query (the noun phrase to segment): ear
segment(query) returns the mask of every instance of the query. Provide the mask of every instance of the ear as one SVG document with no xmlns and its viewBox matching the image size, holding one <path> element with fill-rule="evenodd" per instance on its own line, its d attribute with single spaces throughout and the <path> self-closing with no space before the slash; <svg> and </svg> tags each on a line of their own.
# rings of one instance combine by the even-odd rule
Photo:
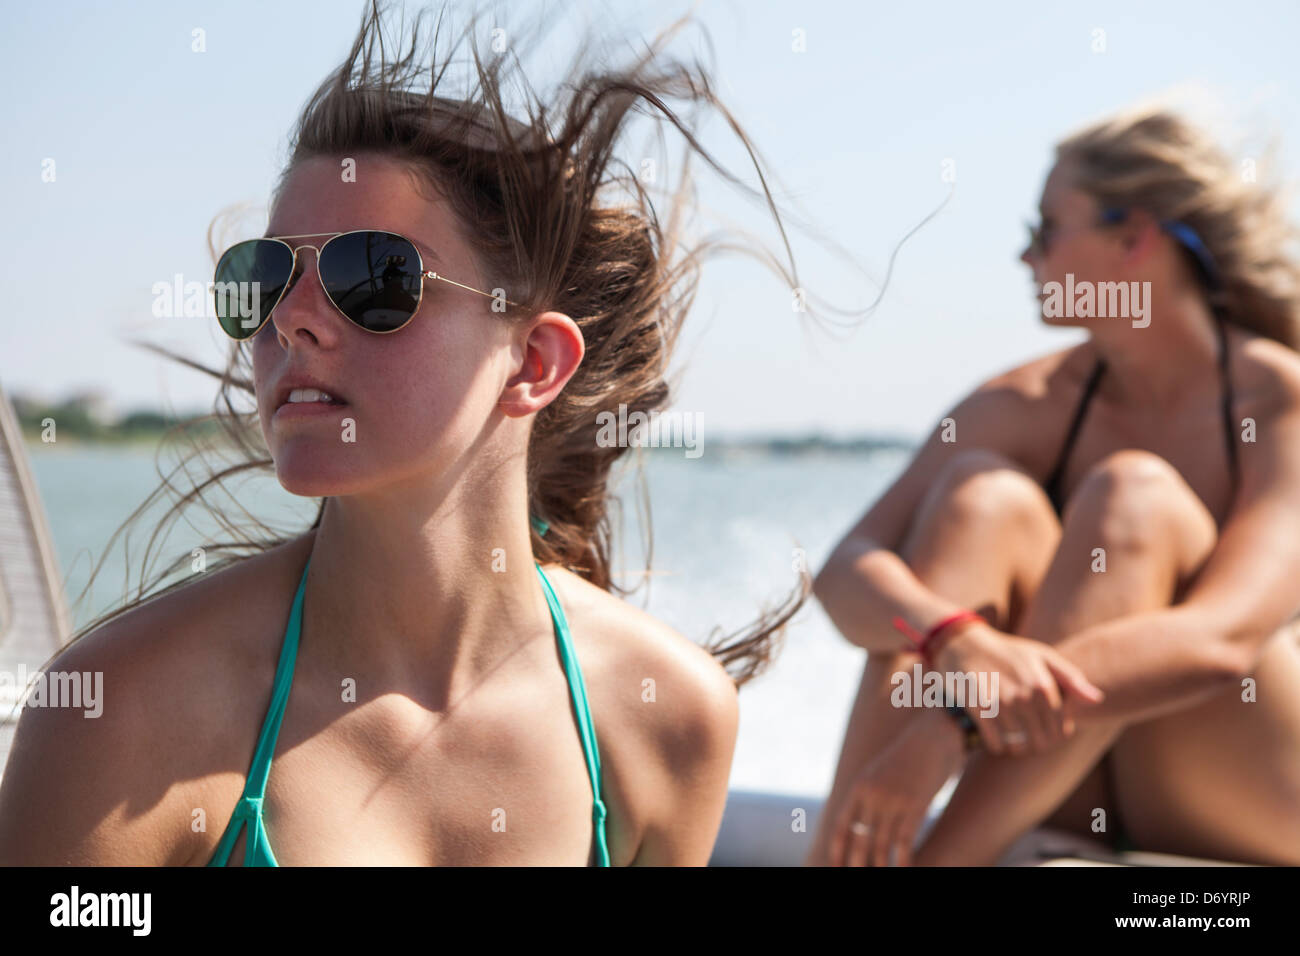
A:
<svg viewBox="0 0 1300 956">
<path fill-rule="evenodd" d="M 554 400 L 579 367 L 585 352 L 584 340 L 580 329 L 570 317 L 562 313 L 552 311 L 536 314 L 520 332 L 515 351 L 516 361 L 497 404 L 508 417 L 522 417 L 539 411 Z"/>
<path fill-rule="evenodd" d="M 1138 264 L 1156 249 L 1163 232 L 1156 220 L 1143 210 L 1138 209 L 1131 212 L 1128 219 L 1121 227 L 1121 241 L 1123 245 L 1125 261 L 1130 264 Z"/>
</svg>

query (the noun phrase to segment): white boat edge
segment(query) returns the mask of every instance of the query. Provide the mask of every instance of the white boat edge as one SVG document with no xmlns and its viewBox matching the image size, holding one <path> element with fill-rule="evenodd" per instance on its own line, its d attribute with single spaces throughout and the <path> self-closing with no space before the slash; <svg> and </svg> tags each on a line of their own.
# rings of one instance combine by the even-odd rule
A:
<svg viewBox="0 0 1300 956">
<path fill-rule="evenodd" d="M 726 809 L 709 865 L 720 867 L 796 867 L 805 865 L 825 800 L 820 797 L 733 789 L 729 792 Z M 1138 851 L 1118 853 L 1098 841 L 1054 830 L 1040 829 L 1028 833 L 1003 857 L 1002 866 L 1091 866 L 1214 867 L 1248 865 L 1236 863 Z M 953 788 L 951 783 L 934 799 L 919 834 L 923 837 L 934 824 Z"/>
<path fill-rule="evenodd" d="M 9 400 L 0 387 L 0 669 L 6 673 L 0 700 L 0 776 L 6 761 L 19 714 L 20 684 L 24 675 L 30 677 L 66 642 L 72 631 L 63 582 L 40 494 L 30 469 L 21 429 Z"/>
</svg>

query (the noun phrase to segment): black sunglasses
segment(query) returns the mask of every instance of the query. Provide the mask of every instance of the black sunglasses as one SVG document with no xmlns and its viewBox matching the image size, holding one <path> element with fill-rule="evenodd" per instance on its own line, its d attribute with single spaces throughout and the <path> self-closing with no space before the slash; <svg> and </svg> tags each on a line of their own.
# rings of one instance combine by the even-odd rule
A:
<svg viewBox="0 0 1300 956">
<path fill-rule="evenodd" d="M 1036 225 L 1026 221 L 1026 225 L 1029 235 L 1029 244 L 1030 250 L 1045 256 L 1050 253 L 1052 239 L 1057 236 L 1055 224 L 1048 221 L 1043 221 Z M 1125 211 L 1114 208 L 1103 208 L 1100 213 L 1097 222 L 1081 228 L 1098 228 L 1121 222 L 1125 217 Z"/>
<path fill-rule="evenodd" d="M 412 241 L 396 233 L 374 230 L 256 238 L 238 243 L 225 250 L 216 265 L 214 291 L 217 318 L 222 328 L 233 340 L 249 339 L 261 329 L 287 291 L 295 272 L 297 251 L 285 239 L 331 237 L 320 247 L 304 244 L 297 247 L 316 249 L 318 275 L 329 300 L 344 317 L 366 331 L 385 335 L 405 327 L 418 311 L 426 278 L 439 280 L 513 306 L 517 303 L 425 270 L 420 252 Z"/>
</svg>

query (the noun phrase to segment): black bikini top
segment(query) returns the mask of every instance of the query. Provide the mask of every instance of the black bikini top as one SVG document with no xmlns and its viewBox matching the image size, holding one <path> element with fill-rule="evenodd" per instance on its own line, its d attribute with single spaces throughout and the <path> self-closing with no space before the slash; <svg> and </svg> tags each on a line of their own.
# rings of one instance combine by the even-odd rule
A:
<svg viewBox="0 0 1300 956">
<path fill-rule="evenodd" d="M 1087 408 L 1105 370 L 1105 360 L 1099 358 L 1086 384 L 1055 466 L 1044 487 L 1059 516 L 1063 512 L 1064 504 L 1062 484 L 1069 455 L 1083 423 Z M 1216 311 L 1216 328 L 1219 345 L 1219 364 L 1222 386 L 1222 408 L 1225 438 L 1233 491 L 1239 485 L 1239 465 L 1232 410 L 1233 402 L 1233 391 L 1229 368 L 1229 352 L 1224 318 Z"/>
</svg>

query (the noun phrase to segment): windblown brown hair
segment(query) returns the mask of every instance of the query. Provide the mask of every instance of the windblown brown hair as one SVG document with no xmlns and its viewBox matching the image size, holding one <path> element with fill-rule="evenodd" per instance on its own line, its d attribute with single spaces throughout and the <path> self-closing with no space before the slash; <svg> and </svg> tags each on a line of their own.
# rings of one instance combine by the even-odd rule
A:
<svg viewBox="0 0 1300 956">
<path fill-rule="evenodd" d="M 381 154 L 407 162 L 423 188 L 449 202 L 488 282 L 520 306 L 492 319 L 506 322 L 552 308 L 574 318 L 587 346 L 584 360 L 558 398 L 536 415 L 527 456 L 529 512 L 550 525 L 544 537 L 533 530 L 532 544 L 537 561 L 560 563 L 605 590 L 617 589 L 611 570 L 612 539 L 610 469 L 628 448 L 601 446 L 596 440 L 598 412 L 625 405 L 629 414 L 661 409 L 669 402 L 668 364 L 695 294 L 701 262 L 713 252 L 749 248 L 793 289 L 799 287 L 791 249 L 758 152 L 711 88 L 708 70 L 667 57 L 663 47 L 690 19 L 674 23 L 627 68 L 586 67 L 580 58 L 550 106 L 520 77 L 525 119 L 507 112 L 506 92 L 518 61 L 508 55 L 484 57 L 473 40 L 477 17 L 459 34 L 446 57 L 422 68 L 419 41 L 424 12 L 415 20 L 408 52 L 392 60 L 386 56 L 380 7 L 372 1 L 347 58 L 318 88 L 301 113 L 277 194 L 295 165 L 309 158 Z M 160 532 L 196 499 L 231 533 L 232 541 L 205 546 L 206 551 L 226 555 L 214 568 L 281 544 L 303 533 L 277 531 L 247 513 L 232 522 L 208 500 L 239 473 L 275 471 L 253 412 L 236 400 L 254 394 L 247 350 L 234 346 L 222 371 L 154 346 L 148 347 L 221 380 L 215 415 L 235 459 L 183 493 L 156 528 L 146 553 L 154 549 Z M 790 268 L 767 250 L 723 237 L 686 244 L 684 232 L 693 195 L 689 175 L 691 154 L 770 210 Z M 680 132 L 687 146 L 666 216 L 661 218 L 649 190 L 615 150 L 631 116 L 647 113 Z M 773 661 L 785 626 L 806 600 L 812 581 L 805 570 L 792 594 L 736 635 L 712 634 L 706 647 L 740 686 Z M 727 171 L 699 142 L 693 123 L 673 104 L 722 115 L 751 158 L 762 192 Z M 469 95 L 442 95 L 452 51 L 468 47 L 473 68 Z M 144 574 L 136 599 L 85 626 L 78 637 L 146 600 Z M 172 488 L 170 475 L 118 533 Z M 184 567 L 187 554 L 154 578 L 151 587 Z M 445 27 L 440 15 L 434 34 L 435 51 Z M 199 454 L 216 455 L 218 445 L 210 441 Z M 321 501 L 313 527 L 318 526 L 328 499 Z M 427 71 L 428 89 L 412 86 Z M 211 226 L 208 247 L 217 259 Z M 640 494 L 648 513 L 643 475 Z M 647 542 L 647 571 L 654 550 Z"/>
</svg>

